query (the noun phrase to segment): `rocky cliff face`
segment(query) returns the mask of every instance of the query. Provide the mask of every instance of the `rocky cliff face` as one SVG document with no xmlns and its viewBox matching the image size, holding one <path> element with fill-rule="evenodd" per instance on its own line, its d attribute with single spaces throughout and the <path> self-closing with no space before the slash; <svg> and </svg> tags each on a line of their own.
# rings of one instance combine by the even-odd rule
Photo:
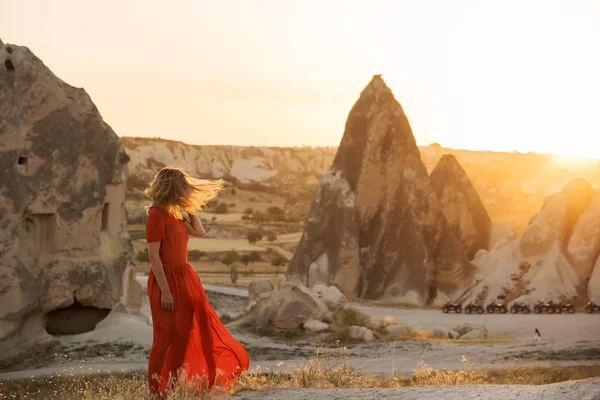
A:
<svg viewBox="0 0 600 400">
<path fill-rule="evenodd" d="M 69 313 L 87 319 L 90 328 L 112 309 L 139 309 L 140 290 L 129 262 L 132 250 L 126 227 L 124 206 L 127 156 L 111 128 L 104 122 L 85 90 L 71 87 L 59 79 L 26 47 L 4 45 L 0 43 L 0 167 L 0 337 L 0 351 L 41 338 L 49 333 L 74 333 L 83 327 Z"/>
<path fill-rule="evenodd" d="M 335 153 L 334 148 L 277 148 L 230 146 L 198 146 L 159 139 L 133 138 L 122 138 L 121 141 L 131 159 L 128 165 L 132 185 L 140 189 L 145 188 L 159 168 L 169 165 L 178 165 L 184 167 L 195 176 L 209 178 L 231 178 L 243 185 L 257 184 L 293 194 L 310 193 L 317 184 L 320 177 L 327 169 Z"/>
<path fill-rule="evenodd" d="M 597 295 L 599 289 L 597 279 L 597 268 L 600 251 L 600 223 L 597 216 L 600 211 L 599 192 L 593 190 L 588 182 L 580 179 L 569 183 L 558 193 L 548 198 L 540 213 L 535 216 L 523 233 L 515 239 L 474 260 L 479 273 L 475 284 L 456 296 L 460 300 L 466 301 L 485 302 L 496 299 L 503 299 L 508 302 L 516 299 L 528 302 L 544 299 L 551 300 L 571 299 L 579 295 Z"/>
<path fill-rule="evenodd" d="M 323 176 L 317 189 L 302 238 L 287 271 L 287 279 L 299 279 L 311 286 L 320 281 L 336 284 L 346 296 L 376 299 L 404 299 L 428 304 L 439 292 L 450 294 L 472 274 L 471 266 L 458 240 L 444 219 L 404 111 L 380 76 L 375 76 L 350 112 L 342 141 L 330 170 Z"/>
</svg>

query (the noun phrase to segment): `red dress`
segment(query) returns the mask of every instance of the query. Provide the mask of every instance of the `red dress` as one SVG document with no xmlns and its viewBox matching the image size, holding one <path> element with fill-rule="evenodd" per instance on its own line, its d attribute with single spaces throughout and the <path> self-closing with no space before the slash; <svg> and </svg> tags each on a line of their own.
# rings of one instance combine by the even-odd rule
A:
<svg viewBox="0 0 600 400">
<path fill-rule="evenodd" d="M 174 299 L 174 312 L 164 311 L 161 305 L 161 290 L 151 270 L 148 281 L 148 292 L 153 322 L 153 344 L 149 355 L 148 368 L 149 388 L 152 393 L 158 393 L 167 387 L 169 376 L 173 376 L 177 381 L 182 378 L 181 372 L 185 370 L 184 381 L 199 385 L 201 390 L 214 386 L 231 386 L 236 376 L 249 368 L 249 357 L 243 346 L 233 338 L 219 319 L 208 301 L 198 275 L 187 262 L 188 233 L 183 221 L 179 220 L 163 209 L 152 207 L 149 212 L 146 227 L 146 242 L 161 241 L 160 256 L 170 290 Z"/>
</svg>

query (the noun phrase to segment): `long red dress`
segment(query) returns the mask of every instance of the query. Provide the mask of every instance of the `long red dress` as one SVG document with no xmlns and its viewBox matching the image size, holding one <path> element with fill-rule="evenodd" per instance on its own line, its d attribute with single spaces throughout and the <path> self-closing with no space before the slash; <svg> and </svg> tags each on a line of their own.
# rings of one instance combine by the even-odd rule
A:
<svg viewBox="0 0 600 400">
<path fill-rule="evenodd" d="M 184 380 L 202 386 L 200 389 L 207 389 L 214 385 L 225 386 L 232 384 L 236 376 L 249 368 L 249 357 L 243 346 L 233 338 L 219 319 L 208 301 L 198 275 L 187 262 L 188 232 L 183 222 L 162 209 L 154 207 L 149 210 L 146 227 L 146 242 L 161 241 L 160 256 L 171 293 L 174 299 L 174 312 L 164 311 L 161 305 L 161 290 L 151 270 L 148 281 L 148 292 L 153 322 L 153 344 L 149 355 L 148 368 L 149 386 L 151 393 L 161 393 L 168 385 L 170 376 L 177 380 L 182 378 L 181 372 L 185 371 Z"/>
</svg>

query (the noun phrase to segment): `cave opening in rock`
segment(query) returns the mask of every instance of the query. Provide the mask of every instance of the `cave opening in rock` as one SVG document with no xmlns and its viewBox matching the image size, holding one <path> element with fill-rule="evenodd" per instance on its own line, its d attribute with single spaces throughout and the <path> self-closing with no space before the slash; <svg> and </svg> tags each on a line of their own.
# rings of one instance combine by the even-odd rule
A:
<svg viewBox="0 0 600 400">
<path fill-rule="evenodd" d="M 15 68 L 11 60 L 6 60 L 4 64 L 7 71 L 10 72 L 14 72 L 15 70 Z"/>
<path fill-rule="evenodd" d="M 26 165 L 27 163 L 28 158 L 25 156 L 19 156 L 18 161 L 18 165 Z"/>
<path fill-rule="evenodd" d="M 51 311 L 47 314 L 46 325 L 46 330 L 48 334 L 56 336 L 65 335 L 73 335 L 93 331 L 99 322 L 106 318 L 111 310 L 90 306 L 86 306 L 75 300 L 73 304 L 67 307 Z"/>
</svg>

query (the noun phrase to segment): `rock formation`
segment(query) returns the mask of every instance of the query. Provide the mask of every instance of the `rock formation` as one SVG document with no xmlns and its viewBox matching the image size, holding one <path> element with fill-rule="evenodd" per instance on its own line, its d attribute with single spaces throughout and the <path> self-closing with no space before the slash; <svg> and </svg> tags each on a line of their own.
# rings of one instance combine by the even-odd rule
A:
<svg viewBox="0 0 600 400">
<path fill-rule="evenodd" d="M 103 120 L 86 92 L 68 85 L 55 76 L 30 50 L 24 47 L 0 44 L 0 331 L 0 351 L 47 337 L 47 332 L 59 334 L 80 332 L 83 325 L 92 327 L 111 310 L 137 310 L 141 301 L 141 291 L 130 262 L 132 247 L 127 230 L 124 204 L 127 156 L 119 143 L 116 135 Z M 78 324 L 82 317 L 86 324 Z"/>
<path fill-rule="evenodd" d="M 319 282 L 334 284 L 348 297 L 360 297 L 374 299 L 400 299 L 428 304 L 440 292 L 450 294 L 471 276 L 473 269 L 462 249 L 459 241 L 444 219 L 404 111 L 380 76 L 375 76 L 364 90 L 349 114 L 343 138 L 331 168 L 321 179 L 314 198 L 301 241 L 288 268 L 286 279 L 298 279 L 310 286 Z"/>
<path fill-rule="evenodd" d="M 479 196 L 474 186 L 455 156 L 451 154 L 446 154 L 441 157 L 430 176 L 432 186 L 441 205 L 443 213 L 450 226 L 461 242 L 469 259 L 473 260 L 480 250 L 488 250 L 492 248 L 501 240 L 514 237 L 514 230 L 509 226 L 492 221 Z"/>
<path fill-rule="evenodd" d="M 432 186 L 441 205 L 444 216 L 449 224 L 461 241 L 469 259 L 473 259 L 478 250 L 483 249 L 487 250 L 490 245 L 492 222 L 474 187 L 461 166 L 453 155 L 443 155 L 434 169 L 430 177 Z"/>
<path fill-rule="evenodd" d="M 581 179 L 570 181 L 559 193 L 549 197 L 540 213 L 535 216 L 522 234 L 515 239 L 475 259 L 479 273 L 473 285 L 456 294 L 457 300 L 471 302 L 486 302 L 496 299 L 502 299 L 508 302 L 515 300 L 530 302 L 543 299 L 555 301 L 599 293 L 597 280 L 600 251 L 600 192 L 594 191 L 588 182 Z"/>
</svg>

